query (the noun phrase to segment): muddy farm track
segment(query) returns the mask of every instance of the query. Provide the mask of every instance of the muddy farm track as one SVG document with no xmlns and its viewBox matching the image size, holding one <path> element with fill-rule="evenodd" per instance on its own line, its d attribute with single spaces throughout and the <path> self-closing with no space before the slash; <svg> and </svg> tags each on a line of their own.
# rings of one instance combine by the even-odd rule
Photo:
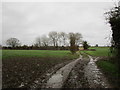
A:
<svg viewBox="0 0 120 90">
<path fill-rule="evenodd" d="M 93 57 L 89 56 L 87 57 L 89 58 L 83 58 L 81 55 L 80 58 L 76 59 L 77 60 L 67 61 L 63 63 L 58 64 L 50 69 L 45 72 L 47 73 L 45 73 L 39 77 L 39 76 L 34 79 L 34 80 L 30 85 L 29 87 L 26 88 L 31 88 L 31 90 L 36 88 L 110 88 L 112 87 L 108 82 L 107 80 L 97 67 L 95 63 L 96 62 L 98 58 L 93 59 Z M 22 83 L 21 84 L 18 88 L 24 88 L 24 84 Z"/>
<path fill-rule="evenodd" d="M 63 67 L 62 67 L 58 69 L 56 69 L 56 71 L 52 73 L 47 73 L 45 76 L 45 80 L 44 78 L 40 84 L 39 80 L 34 83 L 34 85 L 30 88 L 110 88 L 112 87 L 108 82 L 107 80 L 97 67 L 95 63 L 97 60 L 97 58 L 93 59 L 90 55 L 89 58 L 82 58 L 82 55 L 81 57 L 77 59 L 66 64 L 66 66 L 64 63 Z M 48 71 L 50 72 L 54 71 L 52 70 L 53 71 Z M 55 70 L 55 67 L 54 68 Z"/>
</svg>

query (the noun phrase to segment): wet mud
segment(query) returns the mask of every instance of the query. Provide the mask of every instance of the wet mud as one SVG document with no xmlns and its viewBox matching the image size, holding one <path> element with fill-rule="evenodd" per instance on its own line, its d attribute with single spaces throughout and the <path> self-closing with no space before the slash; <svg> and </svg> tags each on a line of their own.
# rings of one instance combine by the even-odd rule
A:
<svg viewBox="0 0 120 90">
<path fill-rule="evenodd" d="M 94 58 L 91 56 L 88 57 L 90 58 L 84 58 L 80 57 L 80 58 L 73 61 L 71 61 L 63 63 L 57 65 L 53 68 L 47 71 L 47 73 L 46 73 L 41 77 L 43 78 L 40 78 L 36 79 L 32 85 L 31 84 L 31 88 L 62 88 L 60 89 L 67 88 L 112 88 L 110 84 L 109 84 L 107 80 L 100 70 L 98 68 L 95 62 L 99 59 L 98 58 Z"/>
<path fill-rule="evenodd" d="M 70 73 L 68 78 L 64 84 L 65 85 L 61 88 L 88 88 L 89 84 L 86 77 L 85 76 L 84 68 L 86 67 L 88 62 L 89 62 L 89 59 L 81 59 L 75 66 L 71 71 L 71 73 Z"/>
<path fill-rule="evenodd" d="M 45 88 L 47 82 L 53 74 L 57 72 L 60 68 L 64 67 L 64 66 L 72 61 L 71 59 L 71 61 L 67 61 L 56 65 L 52 68 L 47 71 L 46 70 L 46 74 L 45 72 L 41 77 L 36 78 L 36 80 L 32 83 L 33 84 L 29 87 L 33 90 L 33 88 Z"/>
<path fill-rule="evenodd" d="M 90 61 L 86 67 L 85 68 L 85 76 L 87 79 L 89 84 L 89 88 L 111 88 L 111 86 L 108 82 L 104 75 L 102 73 L 98 68 L 95 62 L 99 59 L 98 58 L 94 59 L 90 56 L 89 55 Z"/>
<path fill-rule="evenodd" d="M 45 88 L 62 88 L 62 87 L 64 83 L 68 77 L 68 76 L 72 69 L 76 64 L 76 62 L 77 64 L 80 59 L 81 61 L 81 57 L 71 62 L 60 69 L 54 74 L 53 74 L 47 82 Z"/>
</svg>

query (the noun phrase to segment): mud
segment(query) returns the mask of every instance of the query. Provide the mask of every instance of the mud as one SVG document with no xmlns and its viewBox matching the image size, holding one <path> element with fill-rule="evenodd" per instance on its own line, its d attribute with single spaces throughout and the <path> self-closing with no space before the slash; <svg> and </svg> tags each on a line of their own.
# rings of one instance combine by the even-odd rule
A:
<svg viewBox="0 0 120 90">
<path fill-rule="evenodd" d="M 64 84 L 63 88 L 112 88 L 112 86 L 110 85 L 105 77 L 100 71 L 97 67 L 98 66 L 94 63 L 98 60 L 98 58 L 94 58 L 94 60 L 90 55 L 89 58 L 84 58 L 79 61 L 72 70 L 71 73 L 70 73 L 68 78 Z"/>
<path fill-rule="evenodd" d="M 71 73 L 70 73 L 68 78 L 64 84 L 65 85 L 61 88 L 88 88 L 89 84 L 87 80 L 88 79 L 84 77 L 84 73 L 85 75 L 84 70 L 84 69 L 89 61 L 89 59 L 81 59 L 75 66 L 71 71 Z"/>
<path fill-rule="evenodd" d="M 29 87 L 33 90 L 33 88 L 45 88 L 47 82 L 52 75 L 61 68 L 65 66 L 67 64 L 71 62 L 73 60 L 65 62 L 64 62 L 60 64 L 55 65 L 55 66 L 47 71 L 46 72 L 46 73 L 41 76 L 42 77 L 36 78 L 36 80 L 32 83 L 33 84 Z"/>
<path fill-rule="evenodd" d="M 46 74 L 43 75 L 42 78 L 37 78 L 32 85 L 31 88 L 62 88 L 60 89 L 65 88 L 112 88 L 111 85 L 110 85 L 105 77 L 97 67 L 98 66 L 94 63 L 98 60 L 98 58 L 94 58 L 90 56 L 88 57 L 90 58 L 80 58 L 76 60 L 63 63 L 57 65 L 53 68 L 47 71 Z"/>
<path fill-rule="evenodd" d="M 45 88 L 62 88 L 63 84 L 66 80 L 68 76 L 72 69 L 81 58 L 81 57 L 71 62 L 60 69 L 53 75 L 52 76 L 47 82 Z"/>
<path fill-rule="evenodd" d="M 89 88 L 111 88 L 111 86 L 108 82 L 107 80 L 98 68 L 96 64 L 95 63 L 98 59 L 99 58 L 94 59 L 90 56 L 89 55 L 90 61 L 88 64 L 85 68 L 85 76 L 87 79 L 89 84 Z"/>
<path fill-rule="evenodd" d="M 44 83 L 43 82 L 47 75 L 49 78 L 49 74 L 53 72 L 55 72 L 60 68 L 64 66 L 65 62 L 68 63 L 72 61 L 67 57 L 62 58 L 54 57 L 40 57 L 42 58 L 36 57 L 18 57 L 20 58 L 14 57 L 10 57 L 12 58 L 4 59 L 2 61 L 2 86 L 3 90 L 5 88 L 29 88 L 34 85 L 32 84 L 35 83 L 40 82 Z M 40 79 L 40 81 L 37 81 L 37 79 Z M 50 69 L 53 68 L 52 70 Z M 41 83 L 40 86 L 41 88 Z"/>
</svg>

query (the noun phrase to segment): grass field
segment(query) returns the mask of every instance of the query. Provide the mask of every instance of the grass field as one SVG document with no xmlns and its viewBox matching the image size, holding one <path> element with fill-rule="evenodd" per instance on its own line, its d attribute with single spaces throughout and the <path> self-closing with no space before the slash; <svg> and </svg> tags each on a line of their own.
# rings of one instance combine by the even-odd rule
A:
<svg viewBox="0 0 120 90">
<path fill-rule="evenodd" d="M 88 49 L 96 49 L 96 51 L 81 51 L 84 52 L 90 55 L 95 56 L 109 56 L 110 52 L 109 54 L 110 50 L 109 47 L 92 47 Z"/>
<path fill-rule="evenodd" d="M 73 55 L 69 52 L 71 51 L 60 51 L 44 50 L 3 50 L 2 53 L 2 62 L 3 80 L 2 79 L 3 84 L 3 88 L 16 87 L 18 87 L 22 84 L 20 83 L 24 83 L 24 87 L 29 87 L 34 81 L 34 80 L 42 75 L 48 70 L 53 67 L 57 64 L 72 60 L 73 59 L 78 58 L 78 56 L 77 54 Z"/>
<path fill-rule="evenodd" d="M 12 58 L 17 57 L 15 58 L 20 57 L 27 57 L 25 58 L 29 57 L 27 58 L 34 57 L 41 57 L 39 58 L 44 57 L 61 57 L 59 58 L 65 57 L 69 57 L 71 59 L 77 56 L 73 55 L 72 55 L 70 51 L 65 51 L 55 50 L 57 51 L 53 50 L 55 51 L 51 50 L 3 50 L 2 53 L 2 57 L 3 59 L 7 59 L 10 58 L 8 59 Z"/>
</svg>

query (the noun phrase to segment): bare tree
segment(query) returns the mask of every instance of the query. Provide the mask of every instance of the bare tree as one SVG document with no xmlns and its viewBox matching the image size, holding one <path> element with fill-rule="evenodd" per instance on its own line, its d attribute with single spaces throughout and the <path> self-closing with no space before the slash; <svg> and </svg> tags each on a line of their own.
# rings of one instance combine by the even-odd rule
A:
<svg viewBox="0 0 120 90">
<path fill-rule="evenodd" d="M 39 47 L 41 46 L 41 39 L 42 38 L 38 37 L 36 39 L 36 44 L 35 45 Z"/>
<path fill-rule="evenodd" d="M 50 40 L 46 35 L 43 35 L 41 38 L 42 46 L 49 46 Z"/>
<path fill-rule="evenodd" d="M 75 41 L 75 45 L 80 46 L 78 45 L 82 44 L 82 37 L 81 33 L 75 33 L 75 39 L 76 37 Z"/>
<path fill-rule="evenodd" d="M 60 31 L 59 36 L 61 43 L 63 43 L 63 46 L 65 46 L 67 41 L 67 34 L 65 32 L 61 32 Z"/>
<path fill-rule="evenodd" d="M 51 31 L 53 32 L 49 32 L 49 37 L 52 41 L 54 46 L 58 46 L 59 35 L 58 34 L 56 31 Z"/>
<path fill-rule="evenodd" d="M 11 38 L 7 40 L 6 43 L 8 45 L 14 48 L 15 47 L 20 45 L 20 41 L 16 38 Z"/>
</svg>

